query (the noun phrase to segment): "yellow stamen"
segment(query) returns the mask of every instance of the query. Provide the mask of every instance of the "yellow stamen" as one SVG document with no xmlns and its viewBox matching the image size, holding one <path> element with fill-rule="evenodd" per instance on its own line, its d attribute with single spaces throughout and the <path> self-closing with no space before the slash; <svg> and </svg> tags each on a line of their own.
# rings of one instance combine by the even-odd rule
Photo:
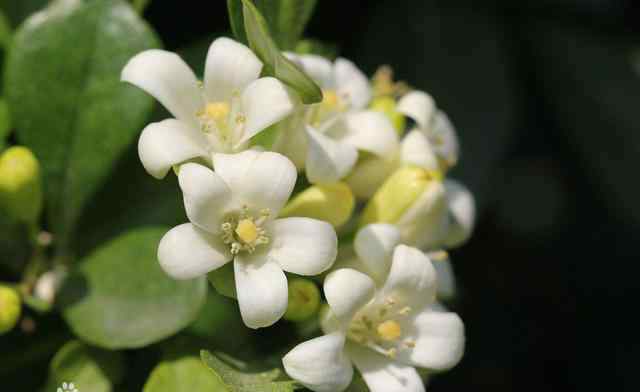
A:
<svg viewBox="0 0 640 392">
<path fill-rule="evenodd" d="M 337 108 L 339 105 L 339 98 L 337 94 L 334 90 L 323 90 L 323 99 L 322 104 L 330 108 Z"/>
<path fill-rule="evenodd" d="M 253 220 L 249 219 L 243 219 L 239 221 L 235 231 L 237 235 L 243 242 L 248 243 L 252 243 L 258 238 L 259 234 L 258 229 Z"/>
<path fill-rule="evenodd" d="M 388 320 L 382 323 L 377 326 L 377 332 L 379 336 L 383 339 L 387 341 L 392 341 L 396 340 L 400 337 L 402 333 L 400 325 L 396 321 L 392 320 Z"/>
<path fill-rule="evenodd" d="M 226 119 L 230 111 L 230 107 L 228 103 L 224 102 L 212 102 L 205 105 L 203 116 L 207 118 L 214 121 L 220 121 Z"/>
</svg>

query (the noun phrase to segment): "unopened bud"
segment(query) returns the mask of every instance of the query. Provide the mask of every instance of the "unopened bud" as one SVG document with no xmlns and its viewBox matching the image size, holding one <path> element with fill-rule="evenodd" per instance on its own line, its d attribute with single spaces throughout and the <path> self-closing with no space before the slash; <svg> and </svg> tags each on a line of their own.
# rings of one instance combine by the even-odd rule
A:
<svg viewBox="0 0 640 392">
<path fill-rule="evenodd" d="M 287 309 L 284 315 L 285 319 L 290 321 L 297 322 L 303 321 L 308 319 L 312 316 L 317 313 L 320 303 L 320 291 L 314 282 L 310 280 L 301 278 L 297 278 L 289 280 L 288 287 L 288 304 Z"/>
<path fill-rule="evenodd" d="M 0 203 L 4 208 L 13 218 L 26 223 L 32 223 L 36 222 L 41 212 L 42 206 L 42 194 L 39 162 L 30 150 L 24 147 L 17 146 L 7 149 L 0 157 Z"/>
<path fill-rule="evenodd" d="M 395 99 L 389 96 L 380 96 L 382 97 L 375 98 L 372 102 L 370 108 L 375 111 L 382 113 L 390 120 L 399 136 L 402 135 L 405 128 L 406 123 L 405 116 L 395 109 L 397 105 Z"/>
<path fill-rule="evenodd" d="M 21 308 L 21 300 L 19 295 L 15 289 L 4 286 L 0 286 L 0 335 L 5 333 L 14 328 L 20 318 Z"/>
<path fill-rule="evenodd" d="M 295 196 L 283 209 L 280 214 L 281 217 L 307 217 L 326 221 L 331 224 L 336 228 L 341 226 L 349 220 L 353 211 L 355 204 L 354 196 L 349 186 L 342 182 L 337 183 L 316 185 L 312 186 Z"/>
</svg>

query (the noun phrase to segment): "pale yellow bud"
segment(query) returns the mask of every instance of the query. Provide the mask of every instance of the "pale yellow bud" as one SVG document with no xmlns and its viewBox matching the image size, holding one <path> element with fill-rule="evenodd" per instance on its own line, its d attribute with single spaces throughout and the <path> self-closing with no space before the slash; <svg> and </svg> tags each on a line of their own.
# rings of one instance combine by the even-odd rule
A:
<svg viewBox="0 0 640 392">
<path fill-rule="evenodd" d="M 406 122 L 405 116 L 395 109 L 397 105 L 395 99 L 389 96 L 381 96 L 373 100 L 370 106 L 372 110 L 382 113 L 390 120 L 399 136 L 403 134 L 405 128 Z"/>
<path fill-rule="evenodd" d="M 37 221 L 42 209 L 42 194 L 39 162 L 30 150 L 24 147 L 18 146 L 7 149 L 0 157 L 0 204 L 13 218 L 26 223 L 33 223 Z"/>
<path fill-rule="evenodd" d="M 297 322 L 303 321 L 308 319 L 312 316 L 317 313 L 320 305 L 320 293 L 318 288 L 315 283 L 310 280 L 301 278 L 288 280 L 288 305 L 284 317 L 287 320 Z"/>
<path fill-rule="evenodd" d="M 307 217 L 326 221 L 335 227 L 339 227 L 348 221 L 353 211 L 355 204 L 354 196 L 349 186 L 342 182 L 338 182 L 331 184 L 314 185 L 308 188 L 294 197 L 283 209 L 280 214 L 281 217 Z"/>
<path fill-rule="evenodd" d="M 5 333 L 14 328 L 20 318 L 21 308 L 21 300 L 19 294 L 12 288 L 4 286 L 0 286 L 0 335 Z"/>
</svg>

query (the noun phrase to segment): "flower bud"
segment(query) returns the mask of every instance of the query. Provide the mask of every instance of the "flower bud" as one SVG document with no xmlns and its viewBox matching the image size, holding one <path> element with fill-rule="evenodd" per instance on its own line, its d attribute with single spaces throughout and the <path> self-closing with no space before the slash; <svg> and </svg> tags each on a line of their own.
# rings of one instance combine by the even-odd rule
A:
<svg viewBox="0 0 640 392">
<path fill-rule="evenodd" d="M 342 182 L 337 183 L 316 185 L 312 186 L 295 196 L 283 209 L 280 214 L 281 217 L 307 217 L 327 221 L 335 227 L 339 227 L 348 221 L 353 211 L 355 204 L 354 196 L 349 186 Z"/>
<path fill-rule="evenodd" d="M 396 110 L 396 103 L 395 99 L 389 96 L 380 96 L 382 97 L 375 98 L 372 102 L 370 108 L 375 111 L 381 112 L 390 120 L 399 136 L 402 135 L 406 124 L 405 116 L 403 114 Z"/>
<path fill-rule="evenodd" d="M 301 278 L 298 278 L 289 280 L 288 287 L 288 305 L 284 317 L 287 320 L 295 322 L 300 322 L 308 319 L 312 316 L 317 313 L 320 303 L 320 293 L 318 288 L 315 283 L 310 280 Z"/>
<path fill-rule="evenodd" d="M 32 223 L 36 222 L 41 212 L 42 206 L 42 194 L 40 174 L 40 166 L 38 161 L 31 151 L 24 147 L 16 146 L 8 149 L 0 156 L 0 203 L 13 218 L 25 223 Z"/>
<path fill-rule="evenodd" d="M 4 286 L 0 286 L 0 335 L 10 331 L 17 324 L 21 311 L 21 302 L 19 294 L 12 288 Z"/>
</svg>

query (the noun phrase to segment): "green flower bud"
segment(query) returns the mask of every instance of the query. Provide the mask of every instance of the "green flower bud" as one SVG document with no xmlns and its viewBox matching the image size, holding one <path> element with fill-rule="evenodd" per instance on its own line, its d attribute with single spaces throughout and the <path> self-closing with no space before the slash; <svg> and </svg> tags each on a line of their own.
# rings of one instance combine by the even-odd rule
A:
<svg viewBox="0 0 640 392">
<path fill-rule="evenodd" d="M 399 136 L 401 136 L 405 128 L 406 122 L 405 117 L 403 114 L 396 110 L 396 103 L 395 99 L 389 96 L 381 96 L 373 100 L 370 106 L 371 109 L 382 113 L 390 120 Z"/>
<path fill-rule="evenodd" d="M 39 162 L 30 150 L 24 147 L 17 146 L 7 149 L 0 157 L 0 203 L 13 218 L 26 223 L 33 223 L 37 221 L 42 209 L 42 194 Z"/>
<path fill-rule="evenodd" d="M 320 292 L 315 283 L 310 280 L 301 278 L 295 278 L 288 281 L 288 305 L 284 317 L 287 320 L 295 322 L 300 322 L 308 319 L 317 313 L 320 305 Z"/>
<path fill-rule="evenodd" d="M 4 286 L 0 286 L 0 335 L 5 333 L 14 328 L 20 318 L 21 308 L 21 302 L 19 294 L 12 288 Z"/>
<path fill-rule="evenodd" d="M 314 185 L 308 188 L 294 197 L 283 209 L 280 214 L 281 217 L 307 217 L 327 221 L 335 227 L 339 227 L 348 221 L 353 211 L 355 204 L 355 198 L 349 186 L 342 182 L 338 182 L 331 184 Z"/>
</svg>

